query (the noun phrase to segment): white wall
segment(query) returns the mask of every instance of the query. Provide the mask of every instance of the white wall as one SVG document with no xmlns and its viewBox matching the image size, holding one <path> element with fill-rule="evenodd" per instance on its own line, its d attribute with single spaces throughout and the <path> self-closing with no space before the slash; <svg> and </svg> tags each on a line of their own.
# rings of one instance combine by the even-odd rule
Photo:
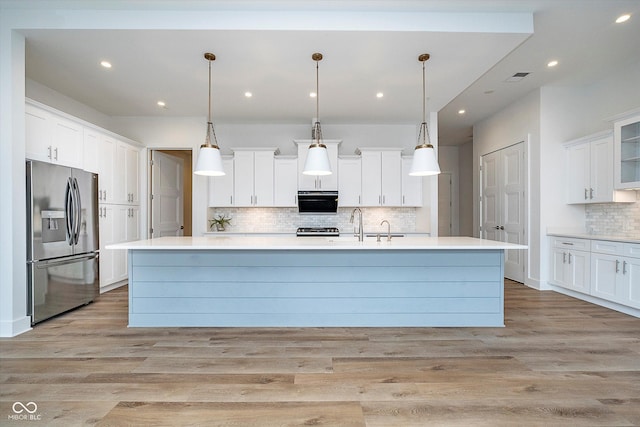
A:
<svg viewBox="0 0 640 427">
<path fill-rule="evenodd" d="M 444 173 L 450 173 L 452 182 L 451 185 L 451 225 L 452 223 L 451 234 L 453 236 L 459 235 L 459 202 L 460 198 L 459 183 L 459 177 L 460 173 L 459 166 L 459 148 L 456 146 L 440 146 L 438 152 L 438 159 L 441 171 Z"/>
<path fill-rule="evenodd" d="M 473 164 L 473 142 L 469 142 L 459 147 L 459 201 L 459 234 L 462 236 L 473 236 L 473 182 L 474 173 Z"/>
</svg>

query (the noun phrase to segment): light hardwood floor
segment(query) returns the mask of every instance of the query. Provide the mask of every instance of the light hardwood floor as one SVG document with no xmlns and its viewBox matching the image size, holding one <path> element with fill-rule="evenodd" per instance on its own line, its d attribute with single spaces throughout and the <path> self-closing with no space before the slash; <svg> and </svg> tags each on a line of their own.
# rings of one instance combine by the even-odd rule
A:
<svg viewBox="0 0 640 427">
<path fill-rule="evenodd" d="M 539 292 L 506 280 L 504 328 L 127 328 L 127 288 L 105 293 L 93 304 L 38 325 L 34 330 L 14 338 L 0 340 L 0 425 L 74 426 L 79 425 L 117 426 L 136 425 L 251 426 L 502 426 L 581 425 L 615 426 L 640 425 L 640 319 L 551 292 Z M 10 419 L 15 401 L 35 410 L 36 421 Z"/>
</svg>

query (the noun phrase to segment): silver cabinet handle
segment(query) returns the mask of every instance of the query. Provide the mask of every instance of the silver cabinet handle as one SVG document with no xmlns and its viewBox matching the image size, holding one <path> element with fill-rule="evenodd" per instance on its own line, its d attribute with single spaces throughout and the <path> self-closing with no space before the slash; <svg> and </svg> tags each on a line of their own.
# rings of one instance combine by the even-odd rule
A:
<svg viewBox="0 0 640 427">
<path fill-rule="evenodd" d="M 99 200 L 103 200 L 103 194 L 102 190 L 99 190 Z"/>
<path fill-rule="evenodd" d="M 568 264 L 571 264 L 571 258 L 572 256 L 570 252 L 568 254 Z"/>
<path fill-rule="evenodd" d="M 627 270 L 626 271 L 627 261 L 623 261 L 623 271 L 622 269 L 623 275 L 626 274 Z"/>
<path fill-rule="evenodd" d="M 618 260 L 616 260 L 615 271 L 617 274 L 619 271 L 619 265 L 620 261 Z"/>
<path fill-rule="evenodd" d="M 58 158 L 58 149 L 57 146 L 54 150 L 54 160 L 56 160 L 57 162 Z"/>
<path fill-rule="evenodd" d="M 566 263 L 566 252 L 563 252 L 563 264 Z"/>
<path fill-rule="evenodd" d="M 383 205 L 386 204 L 386 197 L 384 194 L 382 197 L 382 203 Z"/>
<path fill-rule="evenodd" d="M 402 204 L 405 205 L 405 197 L 403 194 L 402 199 Z"/>
<path fill-rule="evenodd" d="M 590 199 L 593 199 L 593 192 L 594 192 L 593 188 L 590 188 Z"/>
<path fill-rule="evenodd" d="M 584 199 L 587 200 L 588 198 L 588 191 L 586 187 L 584 190 Z"/>
<path fill-rule="evenodd" d="M 230 204 L 234 203 L 232 201 L 232 197 L 234 196 L 230 196 Z"/>
<path fill-rule="evenodd" d="M 106 202 L 107 198 L 107 191 L 105 190 L 103 190 L 103 200 L 105 200 Z"/>
<path fill-rule="evenodd" d="M 48 158 L 51 159 L 52 159 L 52 146 L 48 146 Z"/>
</svg>

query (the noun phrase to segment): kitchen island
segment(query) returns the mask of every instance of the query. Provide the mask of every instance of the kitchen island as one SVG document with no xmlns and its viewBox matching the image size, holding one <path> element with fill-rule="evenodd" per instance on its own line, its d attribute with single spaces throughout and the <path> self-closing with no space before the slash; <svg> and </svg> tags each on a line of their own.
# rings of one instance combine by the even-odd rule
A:
<svg viewBox="0 0 640 427">
<path fill-rule="evenodd" d="M 129 250 L 129 327 L 207 326 L 228 327 L 370 327 L 393 326 L 504 326 L 503 274 L 505 250 L 524 250 L 526 246 L 465 237 L 405 237 L 377 242 L 375 238 L 366 238 L 362 243 L 353 237 L 320 237 L 300 238 L 284 237 L 166 237 L 107 246 L 107 250 Z"/>
</svg>

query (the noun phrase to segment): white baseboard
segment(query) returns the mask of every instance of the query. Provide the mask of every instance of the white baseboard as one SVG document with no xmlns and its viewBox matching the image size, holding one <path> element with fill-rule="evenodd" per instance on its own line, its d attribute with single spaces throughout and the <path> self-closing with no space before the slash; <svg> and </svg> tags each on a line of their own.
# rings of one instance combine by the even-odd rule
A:
<svg viewBox="0 0 640 427">
<path fill-rule="evenodd" d="M 123 281 L 113 283 L 100 288 L 100 292 L 101 294 L 126 285 L 128 284 L 128 280 L 121 280 Z"/>
<path fill-rule="evenodd" d="M 14 337 L 28 331 L 32 329 L 31 326 L 31 316 L 25 316 L 19 319 L 11 321 L 0 321 L 0 337 Z"/>
<path fill-rule="evenodd" d="M 558 286 L 550 285 L 551 289 L 552 290 L 565 295 L 588 302 L 623 313 L 635 317 L 640 318 L 640 310 L 635 308 L 626 306 L 613 302 L 608 301 L 595 297 L 578 292 L 573 291 L 569 289 L 563 288 Z"/>
</svg>

